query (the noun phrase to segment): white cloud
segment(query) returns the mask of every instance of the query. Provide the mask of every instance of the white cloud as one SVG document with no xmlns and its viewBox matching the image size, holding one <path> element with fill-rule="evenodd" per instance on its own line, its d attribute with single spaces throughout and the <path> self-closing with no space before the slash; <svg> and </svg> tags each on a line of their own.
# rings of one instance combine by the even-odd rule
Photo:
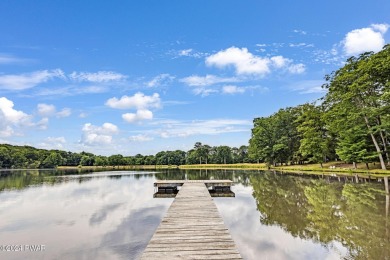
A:
<svg viewBox="0 0 390 260">
<path fill-rule="evenodd" d="M 1 122 L 0 125 L 0 137 L 8 137 L 13 135 L 14 133 L 14 129 L 12 127 L 5 124 L 3 123 L 5 122 Z M 1 114 L 0 117 L 1 119 Z"/>
<path fill-rule="evenodd" d="M 190 55 L 193 51 L 193 49 L 187 49 L 183 50 L 180 50 L 179 52 L 179 56 L 190 56 Z"/>
<path fill-rule="evenodd" d="M 304 64 L 301 63 L 297 64 L 293 64 L 293 62 L 291 59 L 285 58 L 282 56 L 275 56 L 270 58 L 271 62 L 272 60 L 272 65 L 276 68 L 280 69 L 282 68 L 286 68 L 289 73 L 294 74 L 300 74 L 304 73 L 306 68 Z"/>
<path fill-rule="evenodd" d="M 306 81 L 301 81 L 295 82 L 291 87 L 290 85 L 290 89 L 299 93 L 300 94 L 306 94 L 319 93 L 323 93 L 327 91 L 321 87 L 324 83 L 324 81 L 322 80 L 304 80 Z"/>
<path fill-rule="evenodd" d="M 115 97 L 108 99 L 105 104 L 110 107 L 112 108 L 119 109 L 128 109 L 133 108 L 140 109 L 155 108 L 159 108 L 161 105 L 161 101 L 158 93 L 155 93 L 151 96 L 147 96 L 140 92 L 139 92 L 132 96 L 127 96 L 125 95 L 118 99 Z"/>
<path fill-rule="evenodd" d="M 34 125 L 31 121 L 32 117 L 22 111 L 14 109 L 14 103 L 10 100 L 5 97 L 1 97 L 0 100 L 0 137 L 7 137 L 19 134 L 15 132 L 15 128 L 21 128 L 31 126 L 44 125 L 39 123 Z M 46 122 L 41 122 L 44 123 Z"/>
<path fill-rule="evenodd" d="M 36 127 L 41 130 L 46 130 L 48 126 L 49 120 L 47 117 L 45 117 L 43 118 L 35 124 Z M 34 125 L 33 123 L 32 125 Z"/>
<path fill-rule="evenodd" d="M 139 122 L 145 120 L 149 120 L 153 119 L 153 113 L 148 109 L 153 108 L 159 108 L 161 105 L 161 101 L 158 93 L 155 93 L 151 96 L 147 96 L 140 92 L 139 92 L 132 96 L 123 96 L 119 99 L 115 98 L 116 97 L 107 100 L 106 105 L 112 108 L 119 109 L 129 109 L 134 108 L 137 110 L 136 113 L 126 113 L 121 116 L 126 122 L 130 123 L 134 123 Z"/>
<path fill-rule="evenodd" d="M 14 109 L 14 103 L 10 100 L 4 97 L 0 97 L 0 116 L 3 116 L 1 121 L 5 120 L 3 121 L 9 122 L 13 124 L 18 124 L 26 121 L 29 117 L 30 116 L 25 113 Z"/>
<path fill-rule="evenodd" d="M 282 56 L 273 56 L 275 57 L 271 57 L 270 59 L 272 62 L 273 66 L 277 68 L 281 68 L 284 67 L 292 62 L 292 60 L 285 58 Z"/>
<path fill-rule="evenodd" d="M 122 117 L 126 122 L 130 123 L 134 123 L 145 120 L 149 120 L 153 119 L 153 114 L 150 110 L 144 109 L 140 109 L 135 112 L 137 113 L 126 113 L 122 115 Z"/>
<path fill-rule="evenodd" d="M 66 143 L 66 139 L 63 137 L 48 137 L 41 143 L 37 145 L 41 148 L 48 149 L 63 149 L 63 145 Z"/>
<path fill-rule="evenodd" d="M 71 109 L 69 108 L 63 108 L 62 110 L 56 113 L 56 116 L 60 118 L 67 117 L 71 115 Z"/>
<path fill-rule="evenodd" d="M 289 47 L 304 47 L 308 48 L 309 47 L 314 47 L 314 44 L 300 43 L 295 43 L 297 44 L 291 43 L 290 42 Z"/>
<path fill-rule="evenodd" d="M 161 74 L 157 76 L 150 81 L 145 84 L 149 87 L 154 87 L 165 86 L 171 82 L 172 82 L 173 79 L 175 79 L 175 77 L 170 75 L 171 74 Z"/>
<path fill-rule="evenodd" d="M 307 32 L 302 30 L 296 29 L 294 29 L 293 32 L 299 34 L 306 35 L 307 33 Z"/>
<path fill-rule="evenodd" d="M 42 83 L 44 83 L 51 79 L 56 78 L 65 78 L 63 71 L 59 69 L 55 70 L 45 70 L 22 74 L 12 75 L 4 75 L 0 76 L 0 89 L 11 90 L 23 90 L 27 89 L 32 88 Z"/>
<path fill-rule="evenodd" d="M 293 73 L 300 73 L 304 72 L 304 68 L 303 64 L 293 64 L 293 60 L 286 58 L 282 56 L 264 57 L 256 56 L 249 52 L 247 48 L 231 47 L 227 49 L 219 52 L 206 58 L 206 64 L 209 66 L 215 66 L 218 68 L 223 68 L 231 66 L 235 68 L 235 70 L 238 75 L 249 74 L 263 76 L 271 72 L 271 68 L 278 69 L 288 69 L 283 71 L 287 71 Z"/>
<path fill-rule="evenodd" d="M 164 126 L 164 128 L 157 130 L 158 134 L 164 138 L 179 137 L 186 137 L 194 135 L 215 135 L 224 133 L 247 132 L 251 130 L 252 124 L 251 120 L 220 119 L 215 119 L 213 120 L 208 120 L 186 121 L 168 121 L 156 122 L 156 124 Z"/>
<path fill-rule="evenodd" d="M 370 27 L 352 30 L 352 31 L 347 33 L 342 43 L 343 43 L 344 50 L 347 55 L 355 55 L 360 54 L 364 52 L 371 51 L 377 52 L 381 50 L 385 43 L 384 35 L 387 31 L 390 25 L 386 24 L 372 24 Z"/>
<path fill-rule="evenodd" d="M 38 113 L 40 116 L 47 117 L 52 116 L 56 113 L 56 109 L 54 105 L 46 104 L 38 104 L 37 107 Z"/>
<path fill-rule="evenodd" d="M 194 75 L 184 78 L 183 77 L 180 81 L 190 86 L 197 86 L 195 87 L 204 86 L 209 86 L 220 83 L 228 83 L 237 82 L 240 80 L 239 79 L 232 77 L 225 78 L 216 76 L 214 75 L 207 75 L 203 77 L 201 76 Z"/>
<path fill-rule="evenodd" d="M 217 93 L 219 91 L 214 89 L 203 87 L 197 87 L 193 89 L 192 90 L 195 95 L 201 95 L 203 97 L 207 96 L 213 93 Z"/>
<path fill-rule="evenodd" d="M 28 59 L 24 59 L 15 57 L 11 55 L 5 54 L 0 53 L 0 64 L 4 64 L 21 63 L 31 61 Z"/>
<path fill-rule="evenodd" d="M 46 104 L 42 103 L 37 105 L 37 110 L 39 115 L 43 117 L 47 117 L 56 116 L 60 118 L 65 117 L 67 117 L 71 115 L 71 109 L 69 108 L 64 108 L 60 111 L 58 113 L 55 106 L 51 104 Z"/>
<path fill-rule="evenodd" d="M 389 24 L 371 24 L 371 27 L 375 30 L 381 32 L 383 34 L 385 34 L 389 28 Z"/>
<path fill-rule="evenodd" d="M 130 136 L 129 139 L 130 141 L 137 142 L 143 142 L 152 141 L 154 138 L 147 135 L 144 135 L 140 134 L 138 135 Z"/>
<path fill-rule="evenodd" d="M 108 88 L 105 86 L 66 86 L 68 87 L 63 87 L 52 89 L 54 88 L 45 88 L 41 89 L 34 94 L 36 96 L 71 96 L 87 94 L 92 94 L 103 93 L 108 91 Z"/>
<path fill-rule="evenodd" d="M 230 47 L 230 48 L 221 51 L 206 58 L 206 65 L 210 66 L 214 66 L 218 68 L 223 68 L 231 66 L 235 68 L 237 74 L 251 74 L 264 75 L 270 72 L 269 66 L 270 60 L 267 58 L 263 58 L 256 56 L 249 52 L 247 48 Z"/>
<path fill-rule="evenodd" d="M 195 51 L 191 48 L 187 49 L 177 50 L 172 50 L 167 53 L 174 56 L 174 58 L 184 57 L 201 58 L 209 54 L 206 53 Z"/>
<path fill-rule="evenodd" d="M 292 74 L 300 74 L 304 73 L 306 69 L 305 65 L 300 63 L 301 64 L 293 64 L 288 67 L 288 71 Z"/>
<path fill-rule="evenodd" d="M 118 131 L 119 131 L 117 126 L 111 123 L 105 123 L 101 126 L 97 126 L 93 125 L 90 123 L 85 123 L 82 129 L 82 139 L 80 142 L 86 145 L 106 145 L 112 143 L 113 135 L 118 133 Z"/>
<path fill-rule="evenodd" d="M 80 118 L 85 118 L 89 115 L 87 113 L 83 112 L 82 111 L 79 115 Z"/>
<path fill-rule="evenodd" d="M 110 71 L 99 71 L 95 73 L 83 72 L 74 72 L 69 75 L 69 78 L 76 81 L 84 81 L 100 83 L 112 81 L 119 81 L 123 80 L 127 78 L 125 75 L 118 73 Z"/>
<path fill-rule="evenodd" d="M 228 94 L 244 93 L 245 92 L 245 88 L 241 87 L 238 87 L 234 85 L 226 85 L 228 86 L 223 86 L 222 91 L 223 93 Z"/>
</svg>

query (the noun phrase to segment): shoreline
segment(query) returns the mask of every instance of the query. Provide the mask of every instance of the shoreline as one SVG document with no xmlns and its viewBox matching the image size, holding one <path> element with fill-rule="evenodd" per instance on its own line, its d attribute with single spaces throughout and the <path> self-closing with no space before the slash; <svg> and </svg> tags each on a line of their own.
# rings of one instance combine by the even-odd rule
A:
<svg viewBox="0 0 390 260">
<path fill-rule="evenodd" d="M 372 169 L 357 169 L 341 167 L 335 167 L 334 163 L 324 164 L 323 168 L 315 164 L 280 166 L 272 166 L 268 169 L 264 163 L 240 163 L 238 164 L 206 164 L 184 165 L 176 166 L 178 165 L 134 165 L 112 166 L 59 166 L 54 170 L 129 170 L 162 170 L 167 169 L 196 170 L 268 170 L 282 172 L 288 172 L 311 175 L 319 175 L 323 174 L 327 175 L 342 174 L 349 176 L 354 176 L 358 174 L 364 176 L 370 176 L 383 177 L 390 176 L 390 170 Z M 54 169 L 0 169 L 0 171 L 31 170 L 52 170 Z"/>
</svg>

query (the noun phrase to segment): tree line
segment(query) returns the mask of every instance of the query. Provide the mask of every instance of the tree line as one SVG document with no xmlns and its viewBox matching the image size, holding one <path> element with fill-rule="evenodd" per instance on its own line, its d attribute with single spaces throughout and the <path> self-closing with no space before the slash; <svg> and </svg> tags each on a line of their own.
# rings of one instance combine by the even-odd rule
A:
<svg viewBox="0 0 390 260">
<path fill-rule="evenodd" d="M 343 67 L 325 76 L 326 83 L 322 87 L 328 92 L 316 102 L 282 109 L 270 116 L 266 117 L 255 118 L 251 138 L 249 142 L 249 157 L 273 165 L 286 163 L 299 164 L 306 162 L 321 163 L 331 160 L 339 159 L 349 163 L 366 163 L 367 167 L 369 162 L 380 162 L 381 169 L 386 169 L 386 164 L 390 165 L 389 153 L 390 115 L 390 45 L 386 45 L 379 53 L 368 52 L 348 59 Z"/>
<path fill-rule="evenodd" d="M 242 146 L 238 148 L 226 146 L 211 146 L 197 142 L 192 149 L 186 152 L 181 150 L 169 151 L 163 151 L 159 152 L 155 155 L 144 155 L 138 154 L 134 156 L 125 156 L 118 154 L 107 156 L 96 155 L 92 153 L 84 152 L 79 153 L 56 150 L 39 149 L 29 146 L 16 146 L 8 144 L 0 144 L 0 168 L 28 168 L 32 169 L 45 168 L 54 168 L 58 166 L 115 166 L 138 165 L 173 165 L 196 164 L 202 164 L 213 163 L 217 164 L 246 163 L 251 161 L 248 156 L 248 146 Z"/>
</svg>

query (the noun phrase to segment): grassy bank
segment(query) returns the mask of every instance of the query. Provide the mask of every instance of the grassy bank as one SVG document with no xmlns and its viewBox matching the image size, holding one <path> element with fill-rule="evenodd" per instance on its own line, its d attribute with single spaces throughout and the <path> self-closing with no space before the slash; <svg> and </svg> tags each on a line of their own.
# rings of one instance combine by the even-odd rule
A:
<svg viewBox="0 0 390 260">
<path fill-rule="evenodd" d="M 241 164 L 204 164 L 184 165 L 180 165 L 179 168 L 182 169 L 249 169 L 247 170 L 254 169 L 267 169 L 266 164 L 262 163 L 257 164 L 239 163 Z"/>
<path fill-rule="evenodd" d="M 75 170 L 79 169 L 90 170 L 146 170 L 167 169 L 176 169 L 179 167 L 175 165 L 125 165 L 123 166 L 58 166 L 57 169 L 62 170 Z"/>
<path fill-rule="evenodd" d="M 284 166 L 271 166 L 270 169 L 281 171 L 302 172 L 306 172 L 312 174 L 313 172 L 320 173 L 344 173 L 353 174 L 357 173 L 361 174 L 390 175 L 390 170 L 383 170 L 379 169 L 379 164 L 369 164 L 369 169 L 366 169 L 366 164 L 358 164 L 356 169 L 354 169 L 352 164 L 348 164 L 337 162 L 324 163 L 322 169 L 319 164 L 292 165 Z M 186 165 L 182 165 L 178 167 L 181 169 L 249 169 L 259 169 L 263 170 L 267 169 L 267 164 L 261 163 L 259 164 L 218 164 Z"/>
<path fill-rule="evenodd" d="M 324 163 L 322 169 L 319 164 L 294 165 L 283 166 L 271 167 L 273 169 L 281 171 L 289 171 L 312 172 L 336 173 L 348 173 L 353 174 L 357 173 L 361 174 L 378 175 L 390 175 L 390 170 L 384 170 L 380 169 L 379 163 L 373 164 L 375 163 L 369 163 L 369 169 L 367 169 L 365 164 L 357 164 L 357 168 L 355 169 L 352 164 L 348 164 L 340 162 L 327 162 L 329 163 Z"/>
</svg>

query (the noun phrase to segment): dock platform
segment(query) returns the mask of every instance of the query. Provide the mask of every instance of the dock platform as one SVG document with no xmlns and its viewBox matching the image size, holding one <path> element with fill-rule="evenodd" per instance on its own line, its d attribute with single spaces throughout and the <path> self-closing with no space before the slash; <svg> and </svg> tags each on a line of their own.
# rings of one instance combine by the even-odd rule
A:
<svg viewBox="0 0 390 260">
<path fill-rule="evenodd" d="M 141 257 L 142 260 L 165 259 L 234 259 L 242 259 L 231 236 L 222 219 L 205 183 L 206 181 L 184 181 L 176 197 L 149 243 Z"/>
<path fill-rule="evenodd" d="M 206 185 L 206 187 L 229 187 L 233 186 L 233 181 L 229 180 L 159 180 L 155 182 L 154 181 L 154 186 L 157 187 L 174 187 L 181 186 L 185 183 L 201 183 Z"/>
</svg>

